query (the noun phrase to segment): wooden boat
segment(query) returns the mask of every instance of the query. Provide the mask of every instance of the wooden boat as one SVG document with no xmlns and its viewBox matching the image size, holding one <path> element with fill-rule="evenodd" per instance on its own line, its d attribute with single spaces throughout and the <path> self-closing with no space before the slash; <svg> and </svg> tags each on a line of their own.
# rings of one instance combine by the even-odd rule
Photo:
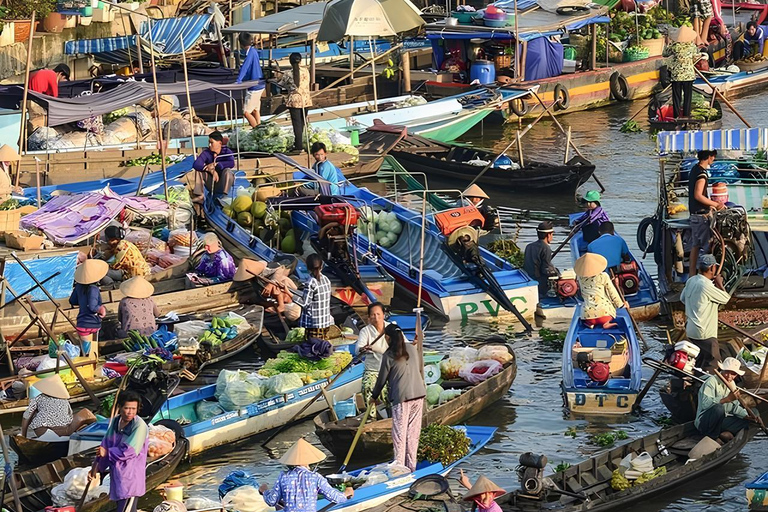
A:
<svg viewBox="0 0 768 512">
<path fill-rule="evenodd" d="M 491 162 L 498 156 L 490 151 L 465 146 L 451 145 L 434 141 L 415 135 L 408 135 L 399 141 L 389 153 L 411 172 L 423 173 L 427 175 L 460 180 L 464 183 L 473 179 L 485 167 L 485 163 L 471 164 L 472 161 Z M 532 161 L 526 161 L 523 168 L 503 168 L 498 164 L 488 169 L 476 182 L 504 188 L 510 191 L 544 191 L 552 193 L 572 193 L 581 185 L 586 182 L 595 170 L 595 165 L 583 158 L 576 156 L 564 164 L 554 164 Z M 519 165 L 510 160 L 507 165 Z"/>
<path fill-rule="evenodd" d="M 473 386 L 463 381 L 455 381 L 458 386 L 467 386 L 462 394 L 450 401 L 425 411 L 423 419 L 424 424 L 435 424 L 450 425 L 459 424 L 480 413 L 507 394 L 515 378 L 517 370 L 516 358 L 509 362 L 501 372 L 485 381 Z M 346 455 L 359 428 L 362 414 L 356 417 L 333 421 L 328 410 L 314 417 L 315 431 L 323 446 L 336 456 L 342 458 Z M 385 459 L 392 455 L 392 441 L 391 437 L 392 419 L 384 419 L 367 423 L 360 436 L 355 453 L 367 459 Z M 445 388 L 450 387 L 451 383 L 442 383 Z M 508 347 L 510 353 L 514 355 L 512 349 Z"/>
<path fill-rule="evenodd" d="M 195 405 L 201 402 L 215 400 L 215 384 L 206 386 L 169 398 L 154 418 L 153 422 L 170 419 L 177 421 L 183 417 L 186 421 L 182 428 L 189 443 L 189 454 L 194 455 L 216 447 L 226 445 L 282 426 L 292 419 L 326 384 L 329 379 L 323 379 L 284 394 L 267 398 L 230 412 L 224 412 L 200 421 Z M 360 392 L 363 368 L 361 364 L 351 365 L 326 392 L 330 400 L 343 401 Z M 88 426 L 70 437 L 70 453 L 76 453 L 90 448 L 100 443 L 106 431 L 106 423 L 100 422 Z M 319 413 L 328 406 L 322 396 L 303 412 L 296 421 Z"/>
<path fill-rule="evenodd" d="M 416 480 L 433 475 L 445 476 L 456 467 L 484 447 L 493 437 L 496 431 L 495 427 L 473 426 L 457 427 L 465 430 L 466 434 L 470 439 L 470 448 L 468 454 L 456 461 L 446 466 L 439 462 L 431 463 L 424 461 L 418 463 L 415 472 L 405 474 L 371 486 L 357 488 L 352 498 L 343 503 L 335 505 L 324 499 L 318 500 L 317 509 L 338 512 L 358 512 L 376 507 L 395 497 L 408 492 L 411 486 Z M 332 484 L 345 482 L 342 475 L 329 475 L 328 479 Z M 349 477 L 354 478 L 364 471 L 370 471 L 371 467 L 367 467 L 347 473 Z"/>
<path fill-rule="evenodd" d="M 763 512 L 768 511 L 768 489 L 768 471 L 759 477 L 745 485 L 746 491 L 746 497 L 748 505 L 748 510 L 756 512 Z"/>
<path fill-rule="evenodd" d="M 575 308 L 573 318 L 564 343 L 562 362 L 563 380 L 562 385 L 565 405 L 572 413 L 591 415 L 619 415 L 630 414 L 637 395 L 641 389 L 642 371 L 641 351 L 629 313 L 624 309 L 618 309 L 615 321 L 617 327 L 604 329 L 600 325 L 590 330 L 581 319 L 581 304 Z"/>
<path fill-rule="evenodd" d="M 693 424 L 689 423 L 667 428 L 600 453 L 582 462 L 557 473 L 547 475 L 554 485 L 538 494 L 529 493 L 523 490 L 511 493 L 496 499 L 503 512 L 525 512 L 548 511 L 571 512 L 601 512 L 624 509 L 651 499 L 658 501 L 660 495 L 672 490 L 680 490 L 682 484 L 694 480 L 722 466 L 737 456 L 757 430 L 753 428 L 741 431 L 731 440 L 711 453 L 689 462 L 689 452 L 702 438 Z M 619 468 L 620 461 L 629 454 L 637 455 L 647 451 L 653 458 L 654 468 L 666 467 L 666 473 L 641 484 L 635 484 L 627 489 L 619 491 L 611 487 L 612 472 Z M 395 503 L 386 508 L 392 512 L 404 512 L 413 510 L 408 503 Z M 441 510 L 448 502 L 447 496 L 445 500 L 423 503 L 421 507 L 434 507 Z M 538 483 L 542 483 L 539 476 Z"/>
<path fill-rule="evenodd" d="M 698 119 L 694 117 L 666 120 L 660 118 L 660 109 L 668 111 L 667 116 L 672 111 L 671 100 L 671 94 L 658 94 L 651 103 L 648 108 L 648 120 L 650 128 L 657 131 L 700 130 L 713 130 L 722 127 L 722 108 L 719 101 L 711 99 L 711 95 L 707 94 L 703 99 L 707 102 L 712 101 L 711 106 L 717 110 L 717 114 L 710 119 Z M 696 101 L 701 101 L 701 94 L 696 93 L 695 96 Z"/>
<path fill-rule="evenodd" d="M 743 69 L 737 73 L 733 73 L 713 71 L 707 75 L 707 80 L 725 96 L 730 99 L 736 98 L 764 88 L 768 77 L 768 62 L 762 62 L 756 67 L 759 69 L 745 69 L 749 67 L 737 62 L 736 65 Z M 712 88 L 699 77 L 694 82 L 694 87 L 708 94 L 713 94 Z"/>
<path fill-rule="evenodd" d="M 28 512 L 42 511 L 53 505 L 51 491 L 57 485 L 63 482 L 67 473 L 76 468 L 90 467 L 95 456 L 95 450 L 57 459 L 33 469 L 14 473 L 16 484 L 23 511 Z M 147 463 L 146 478 L 146 486 L 148 490 L 154 488 L 168 480 L 178 466 L 187 457 L 188 445 L 187 440 L 178 434 L 181 429 L 174 429 L 177 434 L 177 440 L 173 450 L 169 454 Z M 81 512 L 101 512 L 115 509 L 116 505 L 106 494 L 86 502 L 77 510 Z M 11 510 L 14 506 L 14 500 L 10 489 L 5 489 L 4 494 L 4 506 Z"/>
</svg>

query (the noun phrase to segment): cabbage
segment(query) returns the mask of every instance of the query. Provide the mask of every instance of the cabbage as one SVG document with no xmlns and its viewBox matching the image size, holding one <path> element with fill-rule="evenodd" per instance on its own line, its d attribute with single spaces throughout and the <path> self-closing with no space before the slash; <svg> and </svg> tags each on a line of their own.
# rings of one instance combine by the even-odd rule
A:
<svg viewBox="0 0 768 512">
<path fill-rule="evenodd" d="M 246 380 L 242 381 L 238 380 L 230 382 L 227 386 L 225 391 L 219 398 L 219 403 L 225 410 L 230 411 L 255 403 L 262 398 L 262 387 L 259 379 L 254 376 L 249 376 Z"/>
<path fill-rule="evenodd" d="M 301 388 L 304 384 L 300 375 L 295 373 L 286 373 L 270 377 L 267 381 L 265 397 L 269 397 L 284 394 L 295 389 Z"/>
<path fill-rule="evenodd" d="M 461 394 L 461 389 L 448 389 L 440 392 L 438 401 L 439 405 L 441 405 L 453 399 Z"/>
<path fill-rule="evenodd" d="M 215 395 L 218 398 L 224 394 L 229 383 L 235 381 L 244 381 L 248 376 L 247 372 L 239 370 L 232 371 L 228 370 L 222 370 L 219 374 L 216 382 Z"/>
<path fill-rule="evenodd" d="M 431 384 L 426 388 L 427 393 L 426 398 L 428 405 L 432 406 L 437 405 L 439 401 L 440 395 L 444 390 L 439 384 Z"/>
<path fill-rule="evenodd" d="M 296 342 L 303 341 L 305 337 L 305 328 L 299 327 L 290 330 L 285 338 L 285 342 Z"/>
</svg>

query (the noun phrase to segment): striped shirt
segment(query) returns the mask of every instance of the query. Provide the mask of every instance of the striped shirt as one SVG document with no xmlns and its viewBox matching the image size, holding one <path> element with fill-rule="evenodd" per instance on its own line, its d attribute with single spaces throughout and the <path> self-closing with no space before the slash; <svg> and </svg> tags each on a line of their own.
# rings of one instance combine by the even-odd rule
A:
<svg viewBox="0 0 768 512">
<path fill-rule="evenodd" d="M 272 489 L 264 492 L 263 496 L 266 503 L 274 508 L 281 499 L 284 504 L 283 511 L 288 512 L 315 512 L 317 508 L 317 498 L 318 492 L 334 503 L 342 503 L 347 501 L 346 495 L 331 487 L 326 478 L 303 467 L 294 467 L 293 469 L 281 473 Z"/>
<path fill-rule="evenodd" d="M 304 290 L 304 294 L 301 300 L 297 301 L 302 307 L 302 312 L 299 322 L 299 326 L 305 328 L 323 328 L 332 326 L 334 323 L 330 310 L 331 288 L 331 283 L 327 276 L 321 274 L 320 280 L 314 277 L 310 278 Z"/>
</svg>

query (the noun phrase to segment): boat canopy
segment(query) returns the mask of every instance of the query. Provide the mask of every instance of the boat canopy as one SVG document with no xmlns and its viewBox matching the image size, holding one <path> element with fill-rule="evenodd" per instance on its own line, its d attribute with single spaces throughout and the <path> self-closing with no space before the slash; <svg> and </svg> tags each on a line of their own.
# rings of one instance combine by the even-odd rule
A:
<svg viewBox="0 0 768 512">
<path fill-rule="evenodd" d="M 665 131 L 659 132 L 657 138 L 659 155 L 664 155 L 677 152 L 690 152 L 702 150 L 730 150 L 753 151 L 763 149 L 768 149 L 768 128 L 751 128 L 747 129 L 734 129 L 699 131 Z"/>
<path fill-rule="evenodd" d="M 204 30 L 208 28 L 211 22 L 212 14 L 200 14 L 184 17 L 180 17 L 146 21 L 142 22 L 139 30 L 140 36 L 135 35 L 94 39 L 72 40 L 65 43 L 64 53 L 68 55 L 87 54 L 94 55 L 97 61 L 116 64 L 125 64 L 138 56 L 136 48 L 139 41 L 141 41 L 143 55 L 150 56 L 149 42 L 151 39 L 157 58 L 165 58 L 181 55 L 182 49 L 189 50 L 198 42 Z"/>
<path fill-rule="evenodd" d="M 317 35 L 327 2 L 316 2 L 298 6 L 294 8 L 221 29 L 223 34 L 232 34 L 244 32 L 254 34 L 263 34 L 279 36 L 291 36 L 300 37 L 304 40 L 313 40 Z"/>
</svg>

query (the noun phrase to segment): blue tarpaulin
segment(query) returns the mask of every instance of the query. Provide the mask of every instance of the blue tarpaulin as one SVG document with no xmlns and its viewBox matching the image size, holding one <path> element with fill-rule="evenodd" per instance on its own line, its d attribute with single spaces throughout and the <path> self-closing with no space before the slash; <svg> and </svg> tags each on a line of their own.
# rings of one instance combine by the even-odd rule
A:
<svg viewBox="0 0 768 512">
<path fill-rule="evenodd" d="M 525 71 L 525 77 L 526 81 L 537 80 L 557 76 L 562 73 L 563 61 L 563 44 L 550 42 L 547 38 L 538 38 L 528 42 L 527 49 Z"/>
<path fill-rule="evenodd" d="M 68 299 L 72 293 L 75 269 L 77 264 L 77 251 L 64 255 L 27 260 L 23 262 L 29 269 L 38 281 L 42 282 L 45 287 L 54 299 Z M 21 294 L 35 286 L 34 281 L 16 261 L 6 261 L 4 276 L 8 284 L 17 293 Z M 48 300 L 46 295 L 37 287 L 30 295 L 33 301 L 41 301 Z M 6 293 L 6 303 L 16 296 L 7 288 Z M 57 273 L 60 273 L 46 282 L 45 280 Z"/>
<path fill-rule="evenodd" d="M 748 129 L 713 130 L 709 131 L 681 131 L 677 132 L 663 131 L 659 133 L 657 138 L 659 154 L 666 154 L 676 152 L 690 152 L 702 150 L 730 150 L 753 151 L 761 149 L 768 149 L 768 128 L 752 128 Z"/>
</svg>

